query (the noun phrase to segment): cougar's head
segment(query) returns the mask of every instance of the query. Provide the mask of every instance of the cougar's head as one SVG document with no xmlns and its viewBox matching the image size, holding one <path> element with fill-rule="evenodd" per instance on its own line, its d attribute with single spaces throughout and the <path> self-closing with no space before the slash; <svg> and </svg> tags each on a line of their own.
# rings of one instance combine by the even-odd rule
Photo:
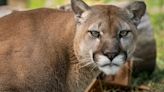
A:
<svg viewBox="0 0 164 92">
<path fill-rule="evenodd" d="M 103 72 L 108 75 L 114 75 L 121 67 L 131 56 L 135 48 L 135 43 L 137 36 L 137 25 L 139 24 L 141 17 L 144 15 L 146 8 L 145 2 L 139 1 L 134 2 L 127 7 L 123 9 L 112 5 L 101 5 L 89 6 L 84 2 L 80 0 L 72 0 L 71 3 L 72 9 L 75 15 L 76 25 L 76 32 L 74 42 L 74 48 L 76 55 L 81 63 L 82 63 L 89 66 L 90 64 L 95 65 Z"/>
</svg>

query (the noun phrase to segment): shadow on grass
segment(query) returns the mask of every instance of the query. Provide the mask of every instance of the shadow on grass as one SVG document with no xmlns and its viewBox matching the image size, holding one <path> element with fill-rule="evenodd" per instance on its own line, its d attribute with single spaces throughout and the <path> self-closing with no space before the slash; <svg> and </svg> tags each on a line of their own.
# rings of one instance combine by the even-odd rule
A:
<svg viewBox="0 0 164 92">
<path fill-rule="evenodd" d="M 157 65 L 156 69 L 152 75 L 148 75 L 145 73 L 140 74 L 137 78 L 133 78 L 133 82 L 132 85 L 135 86 L 144 85 L 149 87 L 152 91 L 153 92 L 163 92 L 164 90 L 164 69 L 160 69 Z"/>
</svg>

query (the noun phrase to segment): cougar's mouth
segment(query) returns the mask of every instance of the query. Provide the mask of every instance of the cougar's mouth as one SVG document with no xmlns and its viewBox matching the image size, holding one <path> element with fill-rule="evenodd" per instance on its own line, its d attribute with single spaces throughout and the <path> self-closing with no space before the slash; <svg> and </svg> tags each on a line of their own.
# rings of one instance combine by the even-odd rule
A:
<svg viewBox="0 0 164 92">
<path fill-rule="evenodd" d="M 109 63 L 107 64 L 101 65 L 100 67 L 113 66 L 120 66 L 117 64 L 113 63 Z"/>
<path fill-rule="evenodd" d="M 107 57 L 103 55 L 96 55 L 95 59 L 96 57 L 96 61 L 95 61 L 99 69 L 103 72 L 108 75 L 112 75 L 116 74 L 124 63 L 126 62 L 127 58 L 127 54 L 122 52 L 120 53 L 112 60 L 111 60 Z"/>
</svg>

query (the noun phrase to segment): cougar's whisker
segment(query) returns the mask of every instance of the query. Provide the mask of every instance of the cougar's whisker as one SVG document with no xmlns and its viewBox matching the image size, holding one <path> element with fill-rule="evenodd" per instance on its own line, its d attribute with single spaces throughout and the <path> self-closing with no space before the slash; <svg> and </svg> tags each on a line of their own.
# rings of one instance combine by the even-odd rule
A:
<svg viewBox="0 0 164 92">
<path fill-rule="evenodd" d="M 89 62 L 84 65 L 80 67 L 82 68 L 88 66 L 92 64 L 92 62 Z"/>
<path fill-rule="evenodd" d="M 93 71 L 97 66 L 94 64 L 93 65 L 91 71 Z"/>
</svg>

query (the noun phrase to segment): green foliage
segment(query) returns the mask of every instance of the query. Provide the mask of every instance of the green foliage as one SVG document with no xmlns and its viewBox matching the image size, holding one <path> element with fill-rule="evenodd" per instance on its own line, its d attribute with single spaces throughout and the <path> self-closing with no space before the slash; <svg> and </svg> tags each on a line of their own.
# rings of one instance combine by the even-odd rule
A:
<svg viewBox="0 0 164 92">
<path fill-rule="evenodd" d="M 112 1 L 113 0 L 101 0 L 105 3 L 108 3 Z"/>
<path fill-rule="evenodd" d="M 159 34 L 159 30 L 160 31 L 164 29 L 164 13 L 153 13 L 155 14 L 151 13 L 151 19 L 154 26 L 155 27 L 155 31 L 158 31 Z M 159 25 L 159 23 L 160 23 L 160 24 Z"/>
<path fill-rule="evenodd" d="M 64 2 L 67 0 L 54 0 L 55 6 L 58 6 L 66 3 Z"/>
<path fill-rule="evenodd" d="M 156 59 L 160 62 L 164 62 L 164 38 L 163 40 L 164 32 L 164 13 L 152 13 L 151 11 L 150 16 L 151 14 L 151 19 L 154 29 L 154 31 L 157 43 L 158 57 L 158 59 Z"/>
<path fill-rule="evenodd" d="M 28 8 L 32 9 L 37 8 L 44 7 L 46 4 L 47 0 L 29 0 L 28 3 Z M 53 7 L 59 6 L 65 4 L 66 0 L 50 0 L 52 1 L 51 4 L 52 6 L 53 4 Z"/>
<path fill-rule="evenodd" d="M 32 9 L 36 8 L 43 7 L 45 3 L 45 0 L 29 0 L 28 3 L 28 7 Z"/>
<path fill-rule="evenodd" d="M 149 8 L 158 7 L 162 7 L 160 6 L 164 5 L 164 1 L 162 0 L 148 0 L 147 3 L 149 7 Z"/>
</svg>

